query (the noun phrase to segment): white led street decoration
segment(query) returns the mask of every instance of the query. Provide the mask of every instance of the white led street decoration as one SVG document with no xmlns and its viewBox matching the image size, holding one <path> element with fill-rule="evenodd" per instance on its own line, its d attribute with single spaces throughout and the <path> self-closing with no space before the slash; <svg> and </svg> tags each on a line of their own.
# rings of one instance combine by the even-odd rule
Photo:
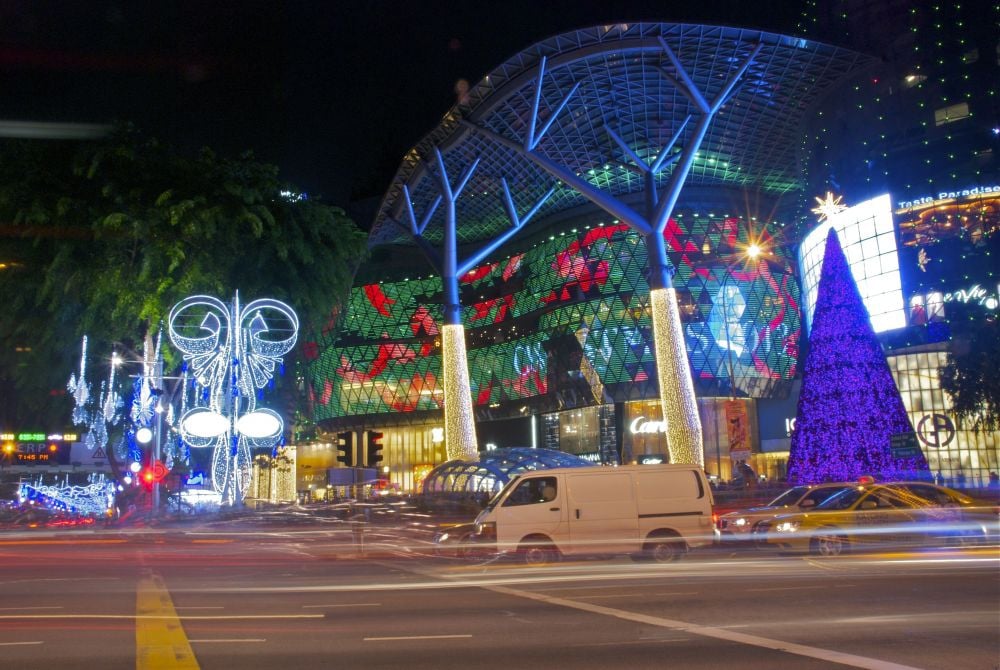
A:
<svg viewBox="0 0 1000 670">
<path fill-rule="evenodd" d="M 168 317 L 168 331 L 172 344 L 183 353 L 199 391 L 194 406 L 184 412 L 179 422 L 181 435 L 192 448 L 213 448 L 212 471 L 213 486 L 224 502 L 240 504 L 249 487 L 252 469 L 251 449 L 273 448 L 280 440 L 283 430 L 283 420 L 275 411 L 257 406 L 257 392 L 272 380 L 275 368 L 295 344 L 299 327 L 297 315 L 288 305 L 273 299 L 258 299 L 242 307 L 237 294 L 228 306 L 214 297 L 201 295 L 189 297 L 175 305 Z"/>
<path fill-rule="evenodd" d="M 23 482 L 19 485 L 18 495 L 20 504 L 37 503 L 49 509 L 57 510 L 86 515 L 103 516 L 112 508 L 115 498 L 115 484 L 102 474 L 91 474 L 85 485 L 69 485 L 68 479 L 61 484 L 47 485 L 42 483 L 41 478 L 33 483 Z"/>
<path fill-rule="evenodd" d="M 103 450 L 107 443 L 109 427 L 117 424 L 121 417 L 119 411 L 124 403 L 114 389 L 115 377 L 115 364 L 111 366 L 110 376 L 106 384 L 102 382 L 99 395 L 92 400 L 90 386 L 85 377 L 88 338 L 85 334 L 82 339 L 79 379 L 72 373 L 67 387 L 74 400 L 72 416 L 73 424 L 87 429 L 82 440 L 88 451 Z M 90 400 L 95 401 L 92 408 Z"/>
</svg>

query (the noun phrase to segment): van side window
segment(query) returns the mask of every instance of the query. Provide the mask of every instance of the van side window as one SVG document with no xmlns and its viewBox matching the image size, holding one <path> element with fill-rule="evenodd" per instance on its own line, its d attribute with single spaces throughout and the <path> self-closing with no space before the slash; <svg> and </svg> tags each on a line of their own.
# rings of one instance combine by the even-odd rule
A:
<svg viewBox="0 0 1000 670">
<path fill-rule="evenodd" d="M 504 507 L 550 502 L 557 497 L 557 477 L 537 477 L 523 480 L 511 493 L 503 504 Z"/>
</svg>

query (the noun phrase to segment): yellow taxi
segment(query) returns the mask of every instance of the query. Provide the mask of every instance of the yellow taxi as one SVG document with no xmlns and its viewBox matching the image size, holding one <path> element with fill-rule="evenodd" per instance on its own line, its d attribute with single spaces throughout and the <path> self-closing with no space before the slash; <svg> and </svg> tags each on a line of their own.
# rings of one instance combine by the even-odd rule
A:
<svg viewBox="0 0 1000 670">
<path fill-rule="evenodd" d="M 927 545 L 944 541 L 961 543 L 982 541 L 991 533 L 990 524 L 996 524 L 996 518 L 992 511 L 960 492 L 925 482 L 897 482 L 881 484 L 858 484 L 835 493 L 808 511 L 781 515 L 761 523 L 760 532 L 768 544 L 798 550 L 805 550 L 824 556 L 837 556 L 851 548 L 881 543 Z"/>
<path fill-rule="evenodd" d="M 783 492 L 765 505 L 741 509 L 723 514 L 716 520 L 716 542 L 721 543 L 752 542 L 759 544 L 763 543 L 760 533 L 764 522 L 769 521 L 780 515 L 811 509 L 832 495 L 846 488 L 852 487 L 854 483 L 843 482 L 839 483 L 825 483 L 795 486 Z"/>
</svg>

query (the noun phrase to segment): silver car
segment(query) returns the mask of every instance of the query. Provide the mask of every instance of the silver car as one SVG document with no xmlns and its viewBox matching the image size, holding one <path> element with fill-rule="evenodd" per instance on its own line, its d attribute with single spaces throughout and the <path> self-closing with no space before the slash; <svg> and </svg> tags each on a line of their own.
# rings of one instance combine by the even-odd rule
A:
<svg viewBox="0 0 1000 670">
<path fill-rule="evenodd" d="M 760 524 L 783 514 L 808 510 L 840 491 L 857 485 L 856 481 L 796 486 L 784 492 L 771 501 L 767 505 L 737 510 L 720 516 L 716 523 L 717 540 L 722 543 L 739 542 L 753 542 L 761 546 L 766 546 L 766 539 L 759 535 Z"/>
</svg>

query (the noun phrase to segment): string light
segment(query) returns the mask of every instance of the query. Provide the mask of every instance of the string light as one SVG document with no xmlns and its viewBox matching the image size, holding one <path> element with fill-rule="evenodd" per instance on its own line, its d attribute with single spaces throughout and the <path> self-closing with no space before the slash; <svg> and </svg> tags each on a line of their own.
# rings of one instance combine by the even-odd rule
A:
<svg viewBox="0 0 1000 670">
<path fill-rule="evenodd" d="M 835 230 L 831 229 L 828 234 L 807 358 L 804 365 L 803 380 L 789 456 L 788 479 L 793 484 L 808 484 L 826 481 L 852 481 L 863 475 L 873 475 L 881 479 L 891 479 L 929 474 L 928 462 L 922 453 L 913 458 L 894 460 L 890 447 L 892 435 L 914 432 L 900 395 L 853 278 Z"/>
<path fill-rule="evenodd" d="M 173 307 L 168 318 L 168 331 L 171 341 L 183 354 L 198 384 L 203 388 L 202 401 L 186 411 L 180 419 L 181 434 L 191 447 L 212 448 L 212 484 L 224 502 L 239 503 L 248 490 L 252 471 L 251 449 L 274 448 L 282 436 L 284 425 L 280 416 L 272 410 L 257 407 L 257 391 L 267 386 L 282 358 L 296 343 L 299 326 L 297 315 L 287 304 L 271 299 L 259 299 L 241 307 L 238 292 L 229 306 L 212 296 L 197 295 L 184 299 Z M 291 324 L 286 334 L 272 327 L 277 321 Z"/>
</svg>

